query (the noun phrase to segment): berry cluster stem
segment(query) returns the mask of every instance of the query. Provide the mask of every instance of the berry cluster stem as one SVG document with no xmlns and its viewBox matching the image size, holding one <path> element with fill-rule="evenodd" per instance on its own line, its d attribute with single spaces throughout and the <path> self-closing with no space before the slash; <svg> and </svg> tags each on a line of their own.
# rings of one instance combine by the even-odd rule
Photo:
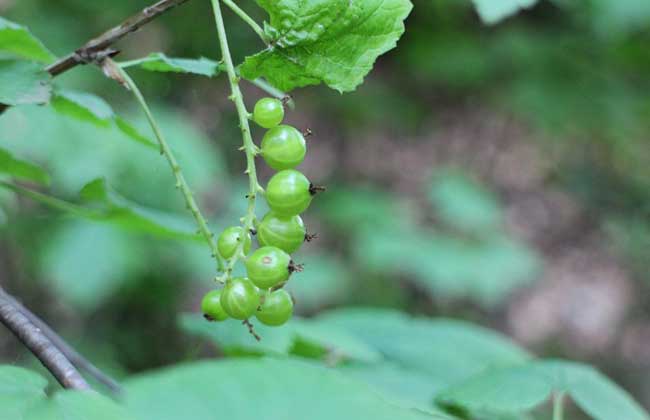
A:
<svg viewBox="0 0 650 420">
<path fill-rule="evenodd" d="M 238 115 L 243 142 L 242 148 L 246 156 L 246 170 L 249 180 L 249 191 L 247 197 L 248 203 L 246 215 L 244 216 L 243 225 L 244 232 L 248 232 L 254 228 L 256 196 L 262 190 L 258 182 L 256 173 L 255 158 L 258 152 L 252 138 L 249 123 L 249 112 L 247 111 L 239 85 L 239 77 L 236 72 L 230 52 L 219 0 L 211 0 L 213 9 L 218 37 L 222 54 L 222 59 L 225 66 L 231 89 L 231 98 L 235 105 Z M 225 270 L 225 279 L 228 280 L 237 261 L 244 256 L 244 247 L 245 241 L 241 240 L 238 245 L 234 255 L 227 263 Z"/>
<path fill-rule="evenodd" d="M 214 235 L 211 231 L 195 200 L 193 195 L 173 152 L 164 137 L 161 130 L 139 88 L 130 76 L 120 66 L 115 66 L 125 84 L 134 95 L 144 112 L 160 147 L 161 153 L 165 157 L 168 162 L 176 181 L 176 187 L 181 191 L 187 206 L 194 218 L 201 234 L 205 239 L 211 251 L 212 255 L 217 261 L 217 267 L 218 271 L 223 271 L 224 264 L 218 250 Z"/>
</svg>

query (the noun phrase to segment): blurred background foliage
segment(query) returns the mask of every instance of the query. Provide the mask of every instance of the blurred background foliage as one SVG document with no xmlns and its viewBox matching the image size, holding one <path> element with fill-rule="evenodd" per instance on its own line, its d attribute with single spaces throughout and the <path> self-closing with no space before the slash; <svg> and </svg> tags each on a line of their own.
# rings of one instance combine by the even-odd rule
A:
<svg viewBox="0 0 650 420">
<path fill-rule="evenodd" d="M 417 1 L 397 49 L 380 58 L 373 72 L 356 92 L 344 95 L 319 87 L 295 91 L 296 110 L 288 112 L 288 122 L 313 131 L 303 172 L 329 189 L 314 202 L 305 219 L 309 231 L 320 235 L 294 257 L 306 267 L 288 285 L 297 300 L 299 314 L 309 317 L 329 308 L 364 305 L 389 307 L 424 316 L 448 316 L 468 320 L 503 331 L 535 353 L 591 361 L 650 406 L 649 354 L 650 230 L 650 3 L 643 0 L 548 0 L 493 27 L 482 24 L 469 0 Z M 221 329 L 182 312 L 196 312 L 201 295 L 211 287 L 214 265 L 202 243 L 182 238 L 189 221 L 165 162 L 154 150 L 134 141 L 113 125 L 60 117 L 52 107 L 26 106 L 9 110 L 0 120 L 0 143 L 15 156 L 42 164 L 50 174 L 53 195 L 74 200 L 84 185 L 101 177 L 115 196 L 110 206 L 126 206 L 153 224 L 136 230 L 128 217 L 116 225 L 75 218 L 6 191 L 0 191 L 0 281 L 100 364 L 119 376 L 199 356 L 253 351 L 251 338 L 236 324 Z M 236 223 L 245 207 L 244 159 L 237 149 L 240 137 L 224 79 L 132 71 L 147 96 L 215 230 Z M 149 3 L 145 0 L 83 1 L 0 0 L 0 14 L 27 26 L 60 56 Z M 180 57 L 219 58 L 208 2 L 194 1 L 163 17 L 120 45 L 122 61 L 157 51 Z M 313 355 L 315 343 L 336 343 L 362 360 L 373 357 L 372 351 L 347 338 L 321 331 L 305 319 L 283 332 L 268 332 L 263 345 L 279 352 Z M 125 119 L 147 134 L 146 122 L 128 96 L 91 66 L 61 75 L 58 85 L 99 94 Z M 252 32 L 227 12 L 232 49 L 239 59 L 262 48 Z M 3 359 L 11 361 L 25 357 L 12 339 L 0 338 Z M 264 93 L 251 85 L 243 86 L 249 106 Z M 263 13 L 248 0 L 241 5 L 262 21 Z M 286 336 L 295 332 L 304 339 L 290 348 Z M 216 348 L 196 337 L 216 337 Z M 361 367 L 349 367 L 356 375 L 370 375 Z M 388 365 L 380 373 L 393 380 Z M 170 233 L 157 224 L 179 227 Z M 261 164 L 264 182 L 271 173 Z"/>
</svg>

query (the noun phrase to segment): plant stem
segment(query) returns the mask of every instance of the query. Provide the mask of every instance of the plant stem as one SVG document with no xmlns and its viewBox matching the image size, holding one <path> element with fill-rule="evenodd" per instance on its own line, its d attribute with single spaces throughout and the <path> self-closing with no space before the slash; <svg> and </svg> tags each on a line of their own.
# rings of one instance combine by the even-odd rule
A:
<svg viewBox="0 0 650 420">
<path fill-rule="evenodd" d="M 239 119 L 239 124 L 242 132 L 243 144 L 242 149 L 245 151 L 247 166 L 246 172 L 249 178 L 249 185 L 247 213 L 244 217 L 243 226 L 244 232 L 247 233 L 253 228 L 255 217 L 255 205 L 258 192 L 263 191 L 259 185 L 256 174 L 255 159 L 258 149 L 253 142 L 251 135 L 249 123 L 249 114 L 245 106 L 242 94 L 239 87 L 239 80 L 232 59 L 229 48 L 219 0 L 211 0 L 214 13 L 215 21 L 222 54 L 222 58 L 225 65 L 231 89 L 231 94 L 230 98 L 234 101 Z M 237 261 L 244 256 L 244 247 L 245 241 L 241 240 L 238 245 L 234 255 L 228 262 L 225 271 L 225 279 L 228 280 Z"/>
<path fill-rule="evenodd" d="M 563 420 L 563 408 L 564 392 L 559 392 L 555 394 L 554 393 L 553 402 L 553 415 L 552 420 Z"/>
<path fill-rule="evenodd" d="M 198 226 L 200 232 L 204 237 L 212 252 L 212 256 L 216 259 L 218 271 L 223 271 L 223 262 L 218 250 L 214 235 L 210 230 L 206 221 L 198 207 L 193 195 L 186 181 L 181 168 L 163 135 L 159 126 L 154 118 L 148 105 L 142 94 L 137 86 L 124 69 L 116 65 L 115 67 L 128 87 L 133 93 L 143 110 L 149 122 L 161 149 L 161 154 L 165 156 L 171 168 L 176 181 L 176 187 L 181 191 L 186 203 L 187 207 L 192 214 Z"/>
<path fill-rule="evenodd" d="M 268 39 L 265 34 L 262 28 L 258 25 L 256 21 L 254 20 L 232 0 L 223 0 L 224 4 L 225 4 L 246 23 L 251 27 L 265 44 L 268 44 Z"/>
<path fill-rule="evenodd" d="M 250 81 L 251 83 L 272 96 L 283 101 L 290 109 L 295 109 L 295 104 L 293 98 L 287 93 L 275 87 L 270 84 L 265 80 L 261 78 L 258 78 Z"/>
</svg>

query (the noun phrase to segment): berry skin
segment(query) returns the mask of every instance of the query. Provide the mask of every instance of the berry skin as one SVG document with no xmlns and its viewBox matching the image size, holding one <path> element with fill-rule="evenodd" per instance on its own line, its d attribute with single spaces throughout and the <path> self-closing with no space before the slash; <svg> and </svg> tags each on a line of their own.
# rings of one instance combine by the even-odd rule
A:
<svg viewBox="0 0 650 420">
<path fill-rule="evenodd" d="M 228 259 L 234 255 L 243 232 L 243 228 L 239 226 L 233 226 L 225 229 L 220 235 L 217 242 L 217 247 L 220 254 L 223 258 Z M 243 250 L 245 255 L 249 252 L 251 247 L 251 238 L 250 234 L 246 234 L 244 246 Z"/>
<path fill-rule="evenodd" d="M 296 128 L 286 125 L 280 125 L 269 129 L 264 136 L 261 145 L 261 150 L 263 158 L 270 167 L 278 171 L 293 168 L 299 165 L 304 159 L 306 152 L 306 145 L 304 137 Z"/>
<path fill-rule="evenodd" d="M 224 310 L 230 317 L 241 320 L 247 319 L 254 314 L 258 307 L 260 302 L 259 292 L 251 281 L 247 278 L 234 278 L 227 282 L 221 293 L 220 303 Z"/>
<path fill-rule="evenodd" d="M 261 289 L 269 289 L 287 280 L 290 274 L 289 267 L 292 258 L 285 252 L 279 248 L 270 246 L 265 246 L 258 249 L 252 254 L 248 258 L 245 263 L 248 276 L 253 283 Z"/>
<path fill-rule="evenodd" d="M 201 308 L 205 318 L 211 321 L 223 321 L 230 317 L 228 315 L 224 310 L 220 302 L 221 296 L 221 290 L 213 290 L 205 294 L 202 300 L 201 304 Z"/>
<path fill-rule="evenodd" d="M 298 250 L 305 240 L 306 230 L 303 222 L 300 216 L 296 215 L 287 217 L 279 216 L 273 212 L 269 212 L 264 217 L 257 227 L 257 235 L 260 245 L 265 246 L 273 246 L 281 249 L 287 253 L 290 254 Z"/>
<path fill-rule="evenodd" d="M 266 296 L 260 308 L 255 315 L 258 320 L 263 324 L 270 326 L 279 326 L 287 322 L 291 318 L 293 311 L 293 301 L 290 295 L 287 291 L 281 289 L 270 293 Z"/>
<path fill-rule="evenodd" d="M 298 215 L 307 209 L 312 199 L 311 186 L 310 181 L 299 171 L 289 169 L 278 172 L 269 180 L 266 191 L 266 197 L 268 205 L 276 214 L 284 217 Z"/>
<path fill-rule="evenodd" d="M 256 104 L 253 111 L 253 120 L 262 127 L 268 129 L 276 126 L 281 123 L 284 117 L 284 110 L 282 102 L 280 100 L 273 98 L 261 98 Z"/>
</svg>

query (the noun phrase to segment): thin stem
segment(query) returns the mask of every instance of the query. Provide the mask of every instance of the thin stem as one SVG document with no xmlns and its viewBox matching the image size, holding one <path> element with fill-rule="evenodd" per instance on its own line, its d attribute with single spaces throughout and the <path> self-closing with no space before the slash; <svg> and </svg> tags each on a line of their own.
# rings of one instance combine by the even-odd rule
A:
<svg viewBox="0 0 650 420">
<path fill-rule="evenodd" d="M 563 409 L 564 392 L 559 392 L 555 394 L 554 393 L 553 402 L 553 420 L 563 420 Z"/>
<path fill-rule="evenodd" d="M 229 48 L 219 0 L 211 0 L 214 13 L 215 21 L 223 60 L 227 73 L 231 88 L 231 94 L 230 98 L 234 101 L 239 119 L 239 124 L 242 132 L 243 144 L 242 148 L 245 152 L 247 164 L 246 172 L 249 178 L 249 186 L 247 211 L 243 221 L 243 230 L 247 233 L 253 228 L 255 219 L 255 207 L 257 194 L 262 190 L 257 179 L 255 163 L 255 157 L 258 152 L 258 149 L 253 142 L 249 124 L 249 114 L 245 106 L 242 94 L 239 87 L 239 80 L 232 59 Z M 226 281 L 230 278 L 233 269 L 237 261 L 244 256 L 244 247 L 245 241 L 241 240 L 238 245 L 234 255 L 228 262 L 226 268 L 224 277 Z"/>
<path fill-rule="evenodd" d="M 268 39 L 262 28 L 258 25 L 256 21 L 254 20 L 243 10 L 232 0 L 223 0 L 224 4 L 225 4 L 246 23 L 251 27 L 265 44 L 268 44 Z"/>
<path fill-rule="evenodd" d="M 40 318 L 23 305 L 13 296 L 0 287 L 0 299 L 6 299 L 24 315 L 34 326 L 38 328 L 63 355 L 78 369 L 84 371 L 99 382 L 104 385 L 115 394 L 120 394 L 122 389 L 119 383 L 103 372 L 92 363 L 73 348 L 46 323 Z"/>
<path fill-rule="evenodd" d="M 39 360 L 43 365 L 56 379 L 64 388 L 80 390 L 91 390 L 90 386 L 71 363 L 37 326 L 36 326 L 6 297 L 0 296 L 0 320 Z"/>
<path fill-rule="evenodd" d="M 218 271 L 223 271 L 223 262 L 218 250 L 214 235 L 210 230 L 206 221 L 202 214 L 186 181 L 181 168 L 176 159 L 174 154 L 169 146 L 146 101 L 136 84 L 124 70 L 118 66 L 114 66 L 126 85 L 133 93 L 143 110 L 159 144 L 161 149 L 161 154 L 165 156 L 171 168 L 176 181 L 176 187 L 181 191 L 186 203 L 187 207 L 192 214 L 198 226 L 200 232 L 204 237 L 212 252 L 212 256 L 216 259 Z"/>
<path fill-rule="evenodd" d="M 275 87 L 270 84 L 265 80 L 261 78 L 258 78 L 250 81 L 251 83 L 269 94 L 280 100 L 292 109 L 296 108 L 293 98 L 287 93 Z"/>
</svg>

